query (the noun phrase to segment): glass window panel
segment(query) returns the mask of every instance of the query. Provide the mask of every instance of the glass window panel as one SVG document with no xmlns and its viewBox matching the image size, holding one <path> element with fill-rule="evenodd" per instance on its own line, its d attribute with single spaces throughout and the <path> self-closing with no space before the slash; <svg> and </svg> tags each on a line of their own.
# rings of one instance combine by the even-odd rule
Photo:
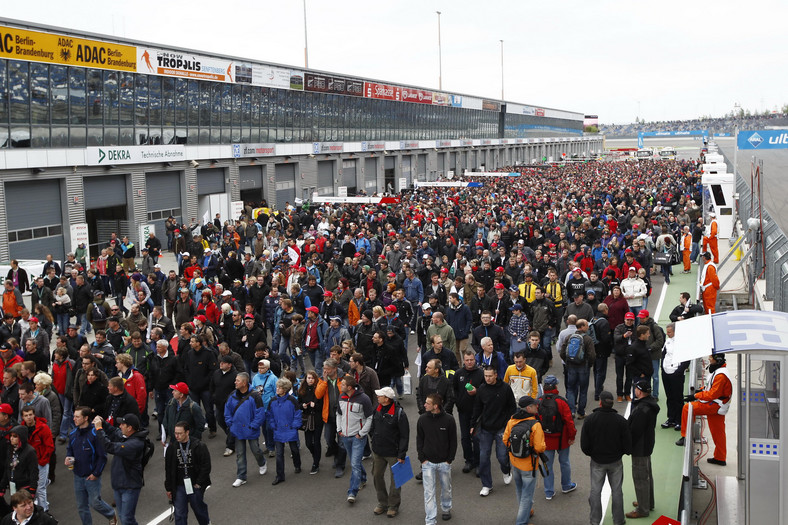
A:
<svg viewBox="0 0 788 525">
<path fill-rule="evenodd" d="M 250 106 L 249 110 L 250 114 L 250 124 L 252 128 L 259 128 L 260 124 L 261 89 L 257 87 L 253 86 L 249 88 L 250 100 Z"/>
<path fill-rule="evenodd" d="M 245 85 L 242 88 L 242 96 L 241 119 L 240 125 L 245 128 L 249 128 L 251 124 L 251 107 L 252 91 L 256 91 L 256 88 L 251 86 Z"/>
<path fill-rule="evenodd" d="M 48 228 L 49 230 L 49 234 L 50 236 L 61 235 L 62 233 L 62 225 L 53 225 Z"/>
<path fill-rule="evenodd" d="M 104 71 L 104 96 L 103 100 L 104 104 L 104 123 L 107 125 L 118 125 L 119 106 L 118 83 L 118 79 L 119 73 L 114 71 Z"/>
<path fill-rule="evenodd" d="M 151 76 L 149 79 L 149 102 L 150 106 L 149 111 L 149 125 L 151 128 L 151 135 L 154 135 L 154 128 L 160 127 L 162 122 L 162 77 Z"/>
<path fill-rule="evenodd" d="M 32 128 L 32 132 L 31 147 L 36 148 L 46 148 L 50 146 L 50 125 L 36 126 L 34 125 Z"/>
<path fill-rule="evenodd" d="M 163 126 L 173 126 L 175 122 L 175 83 L 176 79 L 166 77 L 162 77 L 162 122 Z"/>
<path fill-rule="evenodd" d="M 119 91 L 119 123 L 122 125 L 132 125 L 134 122 L 134 79 L 135 75 L 131 73 L 121 72 L 118 73 Z"/>
<path fill-rule="evenodd" d="M 233 96 L 232 98 L 233 89 L 232 85 L 226 84 L 228 85 L 221 85 L 221 106 L 222 116 L 221 125 L 228 127 L 232 125 L 233 107 Z"/>
<path fill-rule="evenodd" d="M 5 125 L 8 120 L 8 109 L 9 97 L 8 98 L 6 62 L 5 60 L 0 60 L 0 126 Z M 0 144 L 1 144 L 4 139 L 1 139 Z"/>
<path fill-rule="evenodd" d="M 70 85 L 69 91 L 70 111 L 70 122 L 73 124 L 86 124 L 86 106 L 85 99 L 86 95 L 85 88 L 85 80 L 86 70 L 81 68 L 74 67 L 69 69 Z"/>
<path fill-rule="evenodd" d="M 32 239 L 32 234 L 33 230 L 32 229 L 29 229 L 25 230 L 21 230 L 17 231 L 17 240 L 20 241 L 28 240 Z"/>
<path fill-rule="evenodd" d="M 196 127 L 190 127 L 188 130 L 188 144 L 199 144 L 200 136 L 199 137 L 200 129 Z"/>
<path fill-rule="evenodd" d="M 104 144 L 103 137 L 103 132 L 104 128 L 101 126 L 88 126 L 87 135 L 87 146 L 100 146 Z"/>
<path fill-rule="evenodd" d="M 243 85 L 239 84 L 231 85 L 232 97 L 232 126 L 236 127 L 240 127 L 242 121 L 243 93 Z"/>
<path fill-rule="evenodd" d="M 200 102 L 200 86 L 198 80 L 188 80 L 188 92 L 186 104 L 187 105 L 188 125 L 191 126 L 199 126 Z"/>
<path fill-rule="evenodd" d="M 53 126 L 51 129 L 51 147 L 56 148 L 63 148 L 68 147 L 68 138 L 69 132 L 68 127 L 64 126 Z M 1 138 L 0 142 L 2 142 Z"/>
<path fill-rule="evenodd" d="M 220 143 L 225 144 L 230 143 L 232 140 L 231 128 L 227 127 L 223 127 L 221 130 L 221 139 Z"/>
<path fill-rule="evenodd" d="M 203 128 L 201 127 L 199 130 L 199 144 L 210 144 L 210 128 L 207 127 Z"/>
<path fill-rule="evenodd" d="M 17 238 L 17 233 L 15 232 L 9 232 L 8 235 L 8 242 L 16 242 Z"/>
<path fill-rule="evenodd" d="M 49 70 L 49 66 L 45 64 L 36 64 L 34 63 L 30 65 L 31 102 L 31 120 L 33 124 L 40 124 L 49 125 Z"/>
<path fill-rule="evenodd" d="M 10 113 L 10 119 L 11 123 L 29 123 L 30 119 L 30 103 L 29 80 L 29 63 L 20 61 L 8 61 L 8 68 L 9 76 L 12 80 L 9 85 Z"/>
<path fill-rule="evenodd" d="M 218 130 L 221 125 L 222 93 L 222 85 L 211 82 L 210 87 L 212 95 L 211 102 L 211 121 L 210 125 Z M 220 130 L 219 135 L 220 137 Z"/>
<path fill-rule="evenodd" d="M 130 127 L 121 127 L 119 133 L 118 145 L 134 145 L 134 138 L 135 134 L 134 132 L 134 128 Z"/>
<path fill-rule="evenodd" d="M 88 124 L 101 124 L 103 120 L 102 96 L 103 98 L 102 88 L 103 84 L 102 71 L 95 69 L 89 69 L 87 72 L 87 97 L 88 119 Z"/>
<path fill-rule="evenodd" d="M 148 125 L 148 119 L 149 93 L 148 88 L 148 76 L 140 74 L 137 74 L 135 78 L 135 94 L 136 102 L 134 108 L 137 125 Z"/>
</svg>

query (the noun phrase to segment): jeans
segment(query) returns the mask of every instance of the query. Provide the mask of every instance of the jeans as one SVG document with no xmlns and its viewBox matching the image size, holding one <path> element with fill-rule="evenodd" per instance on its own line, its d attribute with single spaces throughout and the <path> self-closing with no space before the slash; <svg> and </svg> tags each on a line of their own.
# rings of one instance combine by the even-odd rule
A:
<svg viewBox="0 0 788 525">
<path fill-rule="evenodd" d="M 160 390 L 155 388 L 154 393 L 155 408 L 158 415 L 159 421 L 162 421 L 164 418 L 167 403 L 172 399 L 172 390 L 169 388 Z"/>
<path fill-rule="evenodd" d="M 478 433 L 474 437 L 470 433 L 470 424 L 472 415 L 472 411 L 458 411 L 459 417 L 459 422 L 461 438 L 461 444 L 463 451 L 463 457 L 466 462 L 475 468 L 479 463 L 479 446 Z"/>
<path fill-rule="evenodd" d="M 323 363 L 325 354 L 324 354 L 323 350 L 319 349 L 313 350 L 307 350 L 309 357 L 314 369 L 318 374 L 322 374 Z"/>
<path fill-rule="evenodd" d="M 366 439 L 353 436 L 341 436 L 341 442 L 345 449 L 350 459 L 350 463 L 352 470 L 348 492 L 348 496 L 357 496 L 361 482 L 366 482 L 366 472 L 362 464 L 362 459 L 364 448 L 366 443 Z"/>
<path fill-rule="evenodd" d="M 542 347 L 546 349 L 551 349 L 552 340 L 555 334 L 555 328 L 547 328 L 542 335 Z"/>
<path fill-rule="evenodd" d="M 92 525 L 92 520 L 91 507 L 101 514 L 106 519 L 110 519 L 114 517 L 115 513 L 114 509 L 106 502 L 101 499 L 101 476 L 95 480 L 89 480 L 85 477 L 74 475 L 74 486 L 76 503 L 79 515 L 83 525 Z"/>
<path fill-rule="evenodd" d="M 74 428 L 73 419 L 73 402 L 64 395 L 58 394 L 63 409 L 61 425 L 59 431 L 59 437 L 67 438 L 70 431 Z"/>
<path fill-rule="evenodd" d="M 174 513 L 174 519 L 175 525 L 188 525 L 188 509 L 190 504 L 199 525 L 208 525 L 210 521 L 207 504 L 203 501 L 205 487 L 193 488 L 193 494 L 187 496 L 184 484 L 180 484 L 176 489 L 173 495 Z"/>
<path fill-rule="evenodd" d="M 266 461 L 264 453 L 261 450 L 257 439 L 246 440 L 236 439 L 236 454 L 237 478 L 243 480 L 247 480 L 246 444 L 248 443 L 250 451 L 255 458 L 259 467 L 266 465 Z"/>
<path fill-rule="evenodd" d="M 332 417 L 329 417 L 329 421 L 325 423 L 323 432 L 326 443 L 326 455 L 330 454 L 334 456 L 333 467 L 342 466 L 344 465 L 344 458 L 340 464 L 338 462 L 340 447 L 337 441 L 337 436 L 336 419 Z"/>
<path fill-rule="evenodd" d="M 92 330 L 91 326 L 87 319 L 86 313 L 77 313 L 77 323 L 80 327 L 79 332 L 80 335 L 85 336 L 86 332 L 91 332 Z"/>
<path fill-rule="evenodd" d="M 530 518 L 530 513 L 532 508 L 537 479 L 535 475 L 537 471 L 522 471 L 515 467 L 512 472 L 515 483 L 517 498 L 519 505 L 515 525 L 528 525 Z"/>
<path fill-rule="evenodd" d="M 637 316 L 640 311 L 644 309 L 646 309 L 646 298 L 644 298 L 643 303 L 643 305 L 639 306 L 632 306 L 629 308 L 630 312 L 634 314 L 636 319 L 636 324 L 637 326 L 639 320 L 638 320 Z"/>
<path fill-rule="evenodd" d="M 266 420 L 261 430 L 264 436 L 266 452 L 275 452 L 275 445 L 273 435 L 273 429 L 270 424 L 269 420 Z"/>
<path fill-rule="evenodd" d="M 691 250 L 690 259 L 693 263 L 696 261 L 699 254 L 700 253 L 699 244 L 695 242 L 691 242 Z"/>
<path fill-rule="evenodd" d="M 587 396 L 590 372 L 588 367 L 584 365 L 577 366 L 573 365 L 566 365 L 567 378 L 566 387 L 567 401 L 572 414 L 584 415 L 587 402 Z"/>
<path fill-rule="evenodd" d="M 122 489 L 120 490 L 114 490 L 114 495 L 116 506 L 120 521 L 124 525 L 138 525 L 135 515 L 136 513 L 136 508 L 141 489 Z"/>
<path fill-rule="evenodd" d="M 47 500 L 47 487 L 49 483 L 49 471 L 50 465 L 48 464 L 43 466 L 39 465 L 38 470 L 39 474 L 38 479 L 38 483 L 35 496 L 35 503 L 41 507 L 46 511 L 49 507 L 49 504 Z"/>
<path fill-rule="evenodd" d="M 557 451 L 554 450 L 545 450 L 546 459 L 545 464 L 548 469 L 549 473 L 544 479 L 544 488 L 545 496 L 549 497 L 555 494 L 554 486 L 555 474 L 553 467 L 554 458 L 557 452 L 561 474 L 561 484 L 562 490 L 568 490 L 572 484 L 571 476 L 570 453 L 569 447 Z"/>
<path fill-rule="evenodd" d="M 500 465 L 501 472 L 506 475 L 510 473 L 511 468 L 507 449 L 502 440 L 504 429 L 494 432 L 488 431 L 482 428 L 478 432 L 480 456 L 478 471 L 483 487 L 492 488 L 491 460 L 491 456 L 493 444 L 495 445 L 497 459 Z"/>
<path fill-rule="evenodd" d="M 612 513 L 614 525 L 623 525 L 626 521 L 624 511 L 622 486 L 623 482 L 623 464 L 621 460 L 607 464 L 598 464 L 591 459 L 590 462 L 590 484 L 591 484 L 589 497 L 590 513 L 590 523 L 600 523 L 603 511 L 601 497 L 604 482 L 606 477 L 610 485 L 612 497 Z"/>
<path fill-rule="evenodd" d="M 668 264 L 664 264 L 666 265 L 661 265 L 661 272 L 664 277 L 665 281 L 666 284 L 670 284 L 670 276 L 673 275 L 672 268 L 672 266 Z"/>
<path fill-rule="evenodd" d="M 401 502 L 401 489 L 395 486 L 393 473 L 390 468 L 399 461 L 396 457 L 389 457 L 373 454 L 373 459 L 372 474 L 377 496 L 377 505 L 385 509 L 392 510 L 398 510 Z M 389 472 L 390 484 L 390 488 L 387 489 L 385 478 L 387 470 Z"/>
<path fill-rule="evenodd" d="M 216 418 L 214 412 L 213 403 L 211 399 L 211 394 L 209 390 L 197 391 L 192 390 L 189 394 L 192 400 L 199 405 L 201 401 L 205 414 L 207 423 L 210 431 L 215 432 L 217 427 Z"/>
<path fill-rule="evenodd" d="M 661 368 L 659 359 L 655 359 L 657 360 L 652 360 L 653 371 L 652 378 L 653 385 L 652 390 L 652 394 L 655 399 L 658 399 L 659 395 L 659 390 L 660 382 L 659 377 Z"/>
<path fill-rule="evenodd" d="M 275 442 L 276 458 L 276 479 L 283 480 L 285 479 L 284 450 L 285 442 Z M 293 461 L 294 467 L 300 469 L 301 467 L 301 461 L 298 441 L 286 442 L 289 446 Z"/>
<path fill-rule="evenodd" d="M 62 335 L 66 335 L 70 320 L 70 316 L 66 313 L 56 313 L 56 319 L 59 333 Z"/>
<path fill-rule="evenodd" d="M 625 358 L 620 356 L 615 356 L 616 386 L 617 396 L 631 395 L 632 378 L 628 369 L 625 365 Z"/>
<path fill-rule="evenodd" d="M 397 395 L 401 396 L 402 394 L 403 396 L 403 383 L 402 376 L 397 376 L 399 377 L 394 377 L 391 379 L 390 386 L 396 390 Z"/>
<path fill-rule="evenodd" d="M 224 406 L 215 405 L 215 410 L 218 415 L 217 420 L 218 426 L 224 431 L 226 435 L 225 444 L 226 448 L 235 451 L 235 436 L 231 433 L 229 428 L 226 423 L 224 416 Z"/>
<path fill-rule="evenodd" d="M 451 464 L 445 462 L 441 463 L 434 463 L 427 461 L 422 464 L 423 483 L 424 491 L 425 525 L 435 525 L 437 521 L 436 481 L 440 480 L 441 490 L 440 504 L 442 512 L 449 512 L 452 508 Z"/>
<path fill-rule="evenodd" d="M 595 394 L 594 396 L 595 400 L 598 400 L 601 393 L 604 389 L 604 383 L 606 379 L 608 357 L 597 357 L 594 366 L 594 390 Z"/>
</svg>

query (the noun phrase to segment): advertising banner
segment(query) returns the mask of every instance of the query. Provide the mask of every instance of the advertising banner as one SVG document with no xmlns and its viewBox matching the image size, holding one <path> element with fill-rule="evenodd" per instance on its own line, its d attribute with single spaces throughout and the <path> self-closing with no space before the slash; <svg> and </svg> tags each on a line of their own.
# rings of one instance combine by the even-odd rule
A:
<svg viewBox="0 0 788 525">
<path fill-rule="evenodd" d="M 210 58 L 174 51 L 168 51 L 142 47 L 137 47 L 138 56 L 137 72 L 147 74 L 198 79 L 222 82 L 234 83 L 235 68 L 233 61 Z"/>
<path fill-rule="evenodd" d="M 401 88 L 401 100 L 405 102 L 409 102 L 427 104 L 432 104 L 433 96 L 433 92 L 416 89 L 406 88 Z"/>
<path fill-rule="evenodd" d="M 238 220 L 244 213 L 244 201 L 231 201 L 230 206 L 230 216 L 232 220 Z"/>
<path fill-rule="evenodd" d="M 313 154 L 324 154 L 339 153 L 343 152 L 344 144 L 343 142 L 313 142 Z"/>
<path fill-rule="evenodd" d="M 383 84 L 368 82 L 364 82 L 364 97 L 369 98 L 400 101 L 401 99 L 400 87 L 394 86 Z"/>
<path fill-rule="evenodd" d="M 438 93 L 432 92 L 432 105 L 447 106 L 451 104 L 451 100 L 449 95 L 444 93 Z"/>
<path fill-rule="evenodd" d="M 87 223 L 78 223 L 70 225 L 71 248 L 70 251 L 74 252 L 77 248 L 80 243 L 84 243 L 87 248 L 89 245 L 88 227 Z"/>
<path fill-rule="evenodd" d="M 90 147 L 86 148 L 86 165 L 109 165 L 160 162 L 170 162 L 186 160 L 185 153 L 185 147 L 182 145 L 155 145 L 151 146 L 124 146 Z"/>
<path fill-rule="evenodd" d="M 417 141 L 400 141 L 400 149 L 419 149 L 419 142 Z"/>
<path fill-rule="evenodd" d="M 788 149 L 788 131 L 784 130 L 762 130 L 754 131 L 751 130 L 747 131 L 739 131 L 737 141 L 737 145 L 738 149 Z"/>
<path fill-rule="evenodd" d="M 19 29 L 0 25 L 0 57 L 28 61 L 126 71 L 137 71 L 136 47 L 85 39 L 64 35 Z"/>
<path fill-rule="evenodd" d="M 444 148 L 451 147 L 451 145 L 452 145 L 450 140 L 437 140 L 436 143 L 436 147 L 440 148 Z"/>
<path fill-rule="evenodd" d="M 258 143 L 254 144 L 233 144 L 232 147 L 233 157 L 237 158 L 248 157 L 271 156 L 276 155 L 275 147 L 275 143 Z"/>
<path fill-rule="evenodd" d="M 293 90 L 302 91 L 304 90 L 304 73 L 305 72 L 301 71 L 294 70 L 290 72 L 289 88 Z"/>
<path fill-rule="evenodd" d="M 490 111 L 494 111 L 499 112 L 501 108 L 501 102 L 484 99 L 482 102 L 482 107 L 481 109 Z"/>
<path fill-rule="evenodd" d="M 385 141 L 362 141 L 362 151 L 385 151 Z"/>
<path fill-rule="evenodd" d="M 253 85 L 283 89 L 290 89 L 291 72 L 287 69 L 257 65 L 247 65 L 251 70 L 251 79 L 247 82 Z M 247 75 L 239 73 L 239 68 L 247 68 L 246 64 L 241 65 L 236 65 L 236 82 L 246 82 Z"/>
</svg>

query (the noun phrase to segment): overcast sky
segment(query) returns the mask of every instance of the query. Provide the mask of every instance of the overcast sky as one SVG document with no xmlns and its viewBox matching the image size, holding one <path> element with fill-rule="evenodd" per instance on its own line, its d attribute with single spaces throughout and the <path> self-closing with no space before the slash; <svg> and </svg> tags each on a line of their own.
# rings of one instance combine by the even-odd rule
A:
<svg viewBox="0 0 788 525">
<path fill-rule="evenodd" d="M 721 116 L 739 104 L 747 110 L 772 110 L 788 102 L 788 32 L 779 29 L 788 14 L 786 0 L 651 1 L 597 0 L 546 1 L 518 0 L 397 0 L 388 2 L 348 0 L 306 0 L 310 67 L 315 69 L 438 89 L 438 16 L 434 11 L 441 11 L 443 91 L 500 99 L 501 93 L 501 38 L 504 42 L 505 99 L 509 101 L 599 115 L 601 123 L 627 123 L 639 116 L 648 120 L 690 119 L 705 115 Z M 304 31 L 303 0 L 201 0 L 69 1 L 38 0 L 34 2 L 3 2 L 3 17 L 169 45 L 304 67 Z"/>
</svg>

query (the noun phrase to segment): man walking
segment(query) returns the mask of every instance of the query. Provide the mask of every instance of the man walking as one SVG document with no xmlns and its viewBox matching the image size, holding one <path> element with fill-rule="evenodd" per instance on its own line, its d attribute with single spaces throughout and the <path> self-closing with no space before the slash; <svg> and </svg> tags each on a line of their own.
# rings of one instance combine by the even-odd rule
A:
<svg viewBox="0 0 788 525">
<path fill-rule="evenodd" d="M 247 473 L 246 450 L 247 445 L 257 461 L 260 476 L 267 472 L 267 465 L 264 453 L 260 450 L 259 439 L 261 427 L 265 420 L 265 405 L 259 392 L 249 388 L 249 376 L 246 372 L 237 374 L 235 381 L 236 390 L 228 399 L 224 408 L 224 416 L 226 424 L 235 439 L 237 474 L 232 486 L 237 488 L 247 483 Z"/>
<path fill-rule="evenodd" d="M 514 414 L 507 424 L 502 440 L 509 450 L 509 457 L 514 477 L 519 508 L 516 519 L 516 525 L 527 525 L 533 512 L 533 500 L 537 479 L 536 475 L 539 462 L 539 457 L 546 449 L 545 437 L 537 417 L 538 411 L 538 403 L 530 396 L 526 395 L 521 397 L 518 403 L 520 409 Z"/>
<path fill-rule="evenodd" d="M 190 437 L 190 425 L 185 422 L 177 422 L 174 429 L 175 444 L 167 448 L 165 456 L 165 479 L 164 484 L 168 499 L 174 504 L 175 525 L 188 525 L 188 508 L 190 504 L 200 525 L 208 525 L 210 521 L 208 510 L 203 498 L 206 488 L 210 485 L 211 459 L 207 446 L 198 439 Z"/>
<path fill-rule="evenodd" d="M 605 479 L 609 482 L 612 494 L 612 513 L 614 525 L 622 525 L 626 522 L 623 505 L 623 463 L 621 459 L 624 454 L 631 454 L 632 442 L 628 421 L 613 409 L 614 397 L 609 391 L 602 391 L 600 395 L 600 407 L 594 410 L 585 421 L 581 433 L 581 446 L 583 453 L 591 458 L 590 465 L 591 469 L 589 502 L 590 506 L 590 523 L 600 523 L 603 511 L 601 494 Z"/>
<path fill-rule="evenodd" d="M 456 429 L 455 419 L 442 410 L 442 400 L 439 394 L 433 393 L 427 396 L 424 403 L 425 413 L 420 416 L 417 425 L 417 454 L 422 467 L 424 491 L 425 519 L 425 525 L 435 525 L 437 521 L 436 482 L 440 479 L 441 491 L 441 505 L 442 517 L 444 521 L 451 519 L 452 499 L 451 470 L 451 463 L 455 458 L 457 446 Z"/>
<path fill-rule="evenodd" d="M 553 461 L 557 452 L 561 473 L 561 487 L 564 494 L 574 491 L 577 487 L 576 483 L 572 482 L 571 475 L 570 452 L 569 447 L 575 442 L 576 434 L 576 429 L 569 405 L 565 399 L 558 395 L 558 386 L 559 380 L 553 375 L 546 375 L 543 382 L 544 394 L 539 400 L 539 418 L 546 441 L 545 462 L 548 472 L 544 480 L 545 499 L 549 501 L 553 498 L 555 493 L 554 488 L 555 473 L 553 469 Z"/>
<path fill-rule="evenodd" d="M 578 419 L 585 419 L 585 412 L 590 373 L 590 368 L 595 363 L 596 357 L 593 339 L 587 334 L 589 326 L 587 319 L 577 319 L 576 324 L 576 332 L 568 337 L 564 342 L 560 350 L 560 357 L 566 364 L 566 387 L 567 399 L 572 415 L 577 414 Z"/>
<path fill-rule="evenodd" d="M 480 458 L 478 471 L 482 484 L 480 496 L 485 497 L 489 495 L 493 488 L 491 471 L 491 457 L 492 447 L 495 446 L 496 454 L 503 476 L 504 484 L 509 485 L 512 480 L 511 469 L 506 448 L 502 440 L 504 430 L 508 421 L 517 408 L 511 388 L 499 378 L 495 368 L 489 365 L 484 367 L 484 382 L 478 389 L 471 424 L 471 433 L 479 432 L 479 440 Z"/>
<path fill-rule="evenodd" d="M 367 437 L 372 425 L 373 407 L 369 398 L 363 391 L 351 375 L 347 375 L 342 379 L 341 386 L 342 395 L 339 400 L 336 416 L 337 429 L 341 444 L 349 457 L 352 471 L 347 499 L 349 504 L 354 504 L 359 490 L 366 482 L 366 472 L 362 464 L 362 458 Z"/>
<path fill-rule="evenodd" d="M 395 486 L 393 472 L 391 476 L 391 486 L 387 492 L 385 481 L 385 473 L 396 463 L 405 463 L 409 438 L 409 425 L 407 417 L 403 409 L 396 402 L 396 393 L 390 386 L 375 391 L 378 401 L 378 406 L 373 414 L 371 434 L 371 445 L 373 456 L 373 480 L 377 494 L 378 502 L 373 512 L 376 516 L 386 512 L 388 517 L 394 518 L 398 513 L 401 499 L 400 488 Z"/>
<path fill-rule="evenodd" d="M 649 381 L 641 379 L 635 382 L 634 389 L 635 398 L 632 403 L 632 409 L 628 420 L 632 441 L 632 474 L 637 501 L 633 502 L 634 510 L 626 514 L 627 518 L 634 519 L 648 516 L 650 511 L 654 509 L 654 484 L 651 466 L 651 456 L 655 442 L 655 431 L 657 418 L 660 408 L 655 398 L 651 396 L 651 386 Z"/>
</svg>

